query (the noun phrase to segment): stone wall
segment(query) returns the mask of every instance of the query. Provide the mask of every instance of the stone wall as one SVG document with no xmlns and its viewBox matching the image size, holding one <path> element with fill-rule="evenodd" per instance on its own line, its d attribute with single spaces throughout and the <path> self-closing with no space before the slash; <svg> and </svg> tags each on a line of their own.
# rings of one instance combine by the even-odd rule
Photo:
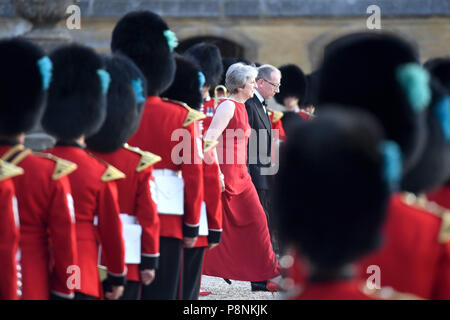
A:
<svg viewBox="0 0 450 320">
<path fill-rule="evenodd" d="M 105 17 L 114 17 L 129 11 L 139 9 L 151 10 L 166 17 L 262 17 L 335 16 L 358 16 L 365 13 L 368 6 L 373 5 L 378 5 L 386 16 L 406 16 L 415 15 L 419 16 L 438 15 L 450 15 L 450 0 L 445 0 L 77 0 L 84 16 Z M 0 0 L 0 16 L 15 16 L 8 0 Z"/>
<path fill-rule="evenodd" d="M 169 25 L 176 33 L 180 41 L 200 36 L 212 36 L 229 40 L 243 47 L 245 57 L 249 60 L 277 65 L 285 63 L 296 63 L 308 72 L 318 63 L 323 45 L 334 37 L 350 31 L 366 29 L 366 21 L 369 15 L 365 12 L 369 4 L 378 4 L 381 9 L 381 21 L 382 29 L 398 32 L 418 43 L 420 49 L 422 60 L 435 56 L 450 54 L 450 0 L 400 0 L 394 1 L 354 0 L 205 0 L 79 0 L 82 15 L 81 30 L 70 30 L 73 39 L 91 46 L 102 52 L 109 52 L 110 33 L 118 19 L 126 12 L 138 9 L 150 9 L 163 15 Z M 16 18 L 8 0 L 0 0 L 0 37 L 17 35 L 29 30 L 30 26 L 26 21 Z"/>
</svg>

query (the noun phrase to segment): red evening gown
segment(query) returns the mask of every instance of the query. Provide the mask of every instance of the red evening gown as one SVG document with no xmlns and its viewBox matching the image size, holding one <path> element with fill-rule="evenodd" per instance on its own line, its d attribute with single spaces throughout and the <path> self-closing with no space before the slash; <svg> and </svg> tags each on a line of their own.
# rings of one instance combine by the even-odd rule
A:
<svg viewBox="0 0 450 320">
<path fill-rule="evenodd" d="M 246 166 L 248 141 L 251 131 L 245 105 L 230 99 L 235 105 L 235 112 L 219 140 L 217 150 L 221 171 L 224 175 L 225 185 L 225 190 L 222 194 L 223 212 L 223 224 L 222 241 L 216 248 L 206 251 L 203 269 L 203 275 L 215 276 L 229 279 L 245 281 L 264 281 L 280 275 L 279 265 L 272 247 L 266 217 Z"/>
</svg>

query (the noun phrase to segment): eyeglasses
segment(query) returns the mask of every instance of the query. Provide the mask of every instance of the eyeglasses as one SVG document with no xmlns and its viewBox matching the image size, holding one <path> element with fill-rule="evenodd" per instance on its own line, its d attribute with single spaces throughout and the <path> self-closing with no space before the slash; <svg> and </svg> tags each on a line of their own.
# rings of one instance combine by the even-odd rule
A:
<svg viewBox="0 0 450 320">
<path fill-rule="evenodd" d="M 263 78 L 262 78 L 263 80 L 271 85 L 276 89 L 279 89 L 281 85 L 282 84 L 275 84 Z"/>
</svg>

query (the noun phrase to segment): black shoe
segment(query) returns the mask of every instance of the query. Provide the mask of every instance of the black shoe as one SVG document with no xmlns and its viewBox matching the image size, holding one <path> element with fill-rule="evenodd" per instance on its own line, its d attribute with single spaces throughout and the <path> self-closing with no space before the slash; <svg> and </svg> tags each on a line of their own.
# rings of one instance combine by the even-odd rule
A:
<svg viewBox="0 0 450 320">
<path fill-rule="evenodd" d="M 270 291 L 267 288 L 267 281 L 259 281 L 255 282 L 251 282 L 251 290 L 252 292 L 259 291 Z"/>
</svg>

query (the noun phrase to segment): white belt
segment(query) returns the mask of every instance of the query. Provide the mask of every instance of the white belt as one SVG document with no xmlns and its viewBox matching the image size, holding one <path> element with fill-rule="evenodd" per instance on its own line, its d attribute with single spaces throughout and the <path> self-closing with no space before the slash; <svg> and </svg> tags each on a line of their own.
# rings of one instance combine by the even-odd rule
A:
<svg viewBox="0 0 450 320">
<path fill-rule="evenodd" d="M 138 224 L 137 217 L 132 215 L 130 215 L 126 213 L 120 213 L 120 217 L 123 224 Z"/>
<path fill-rule="evenodd" d="M 181 170 L 176 171 L 169 169 L 154 169 L 153 172 L 153 176 L 174 176 L 182 178 L 182 174 Z"/>
</svg>

